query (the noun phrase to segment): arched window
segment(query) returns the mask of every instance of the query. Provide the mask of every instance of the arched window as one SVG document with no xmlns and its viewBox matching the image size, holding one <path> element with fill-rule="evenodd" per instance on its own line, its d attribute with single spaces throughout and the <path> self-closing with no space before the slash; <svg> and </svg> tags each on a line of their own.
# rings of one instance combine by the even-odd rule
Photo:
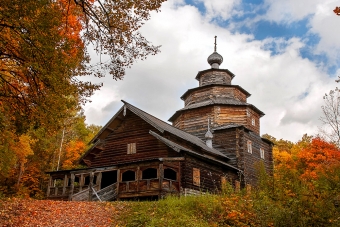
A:
<svg viewBox="0 0 340 227">
<path fill-rule="evenodd" d="M 157 178 L 157 169 L 153 168 L 150 168 L 143 170 L 142 175 L 142 179 L 152 179 Z"/>
<path fill-rule="evenodd" d="M 164 169 L 164 178 L 172 180 L 177 180 L 177 172 L 169 168 L 165 168 L 167 169 Z"/>
<path fill-rule="evenodd" d="M 135 172 L 130 170 L 127 171 L 122 174 L 122 181 L 135 181 Z"/>
</svg>

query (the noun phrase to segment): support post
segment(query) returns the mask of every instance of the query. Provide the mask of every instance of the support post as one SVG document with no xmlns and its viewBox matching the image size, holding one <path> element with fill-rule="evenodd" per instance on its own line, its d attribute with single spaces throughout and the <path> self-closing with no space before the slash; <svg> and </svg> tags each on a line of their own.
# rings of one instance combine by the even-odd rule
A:
<svg viewBox="0 0 340 227">
<path fill-rule="evenodd" d="M 161 164 L 163 163 L 159 164 L 159 199 L 161 199 L 162 191 L 162 186 L 164 175 L 163 164 Z"/>
<path fill-rule="evenodd" d="M 84 183 L 84 175 L 82 174 L 80 175 L 79 184 L 79 191 L 82 191 L 82 187 Z"/>
<path fill-rule="evenodd" d="M 98 188 L 99 191 L 101 188 L 102 173 L 101 171 L 100 173 L 98 173 L 96 181 L 96 184 Z"/>
<path fill-rule="evenodd" d="M 64 176 L 63 188 L 62 195 L 65 195 L 66 191 L 67 184 L 68 182 L 68 178 L 66 173 Z"/>
<path fill-rule="evenodd" d="M 74 186 L 75 176 L 72 172 L 71 177 L 71 187 L 70 185 L 71 189 L 70 187 L 69 197 L 69 201 L 70 201 L 72 200 L 72 196 L 74 191 Z"/>
<path fill-rule="evenodd" d="M 120 171 L 120 169 L 118 169 L 117 172 L 117 196 L 116 197 L 118 202 L 120 200 L 119 195 L 119 184 L 121 180 Z"/>
<path fill-rule="evenodd" d="M 92 201 L 93 189 L 93 184 L 94 172 L 90 172 L 90 176 L 89 189 L 89 196 L 88 201 Z"/>
<path fill-rule="evenodd" d="M 181 178 L 182 180 L 181 175 L 181 162 L 179 162 L 178 165 L 178 172 L 176 180 L 178 183 L 178 194 L 180 197 L 181 187 Z"/>
<path fill-rule="evenodd" d="M 50 190 L 52 182 L 52 177 L 50 174 L 49 181 L 47 191 L 47 197 L 51 196 L 50 195 Z"/>
<path fill-rule="evenodd" d="M 137 192 L 139 192 L 139 179 L 141 178 L 140 173 L 140 168 L 138 165 L 137 170 L 137 174 L 136 172 L 137 180 Z"/>
</svg>

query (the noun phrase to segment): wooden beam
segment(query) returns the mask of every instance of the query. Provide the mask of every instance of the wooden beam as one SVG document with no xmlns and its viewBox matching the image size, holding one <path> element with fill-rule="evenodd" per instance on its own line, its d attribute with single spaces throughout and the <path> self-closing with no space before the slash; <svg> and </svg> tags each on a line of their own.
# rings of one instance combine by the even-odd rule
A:
<svg viewBox="0 0 340 227">
<path fill-rule="evenodd" d="M 68 178 L 66 173 L 64 176 L 63 188 L 62 195 L 65 195 L 67 183 L 68 183 Z"/>
<path fill-rule="evenodd" d="M 73 174 L 71 174 L 71 186 L 69 194 L 69 199 L 67 200 L 71 201 L 72 199 L 72 197 L 74 189 L 74 185 L 75 175 Z"/>
<path fill-rule="evenodd" d="M 97 176 L 96 183 L 97 187 L 98 185 L 98 190 L 102 189 L 101 188 L 102 173 L 103 172 L 99 172 Z"/>
<path fill-rule="evenodd" d="M 141 175 L 140 177 L 140 168 L 138 165 L 136 173 L 137 175 L 137 192 L 139 192 L 139 179 L 143 178 L 142 177 Z"/>
<path fill-rule="evenodd" d="M 120 169 L 118 169 L 117 172 L 117 197 L 116 195 L 117 201 L 121 200 L 119 198 L 119 192 L 120 194 L 119 189 L 119 185 L 121 180 L 120 176 L 121 174 L 120 173 Z"/>
<path fill-rule="evenodd" d="M 53 180 L 51 175 L 50 174 L 49 181 L 47 191 L 47 197 L 51 196 L 50 195 L 50 188 L 52 184 L 52 182 Z"/>
<path fill-rule="evenodd" d="M 112 132 L 115 130 L 109 127 L 104 128 Z"/>
<path fill-rule="evenodd" d="M 164 175 L 163 164 L 159 164 L 159 199 L 161 198 L 162 192 L 162 186 Z"/>
<path fill-rule="evenodd" d="M 79 191 L 82 191 L 82 189 L 84 182 L 84 175 L 82 174 L 80 174 L 79 185 Z"/>
<path fill-rule="evenodd" d="M 94 172 L 91 172 L 90 175 L 89 190 L 89 196 L 88 201 L 92 201 L 93 189 L 92 191 L 93 185 Z"/>
</svg>

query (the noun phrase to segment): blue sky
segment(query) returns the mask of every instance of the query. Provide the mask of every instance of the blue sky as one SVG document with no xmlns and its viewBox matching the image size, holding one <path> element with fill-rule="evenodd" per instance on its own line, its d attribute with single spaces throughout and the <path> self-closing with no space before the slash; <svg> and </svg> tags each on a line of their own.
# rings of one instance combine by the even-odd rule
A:
<svg viewBox="0 0 340 227">
<path fill-rule="evenodd" d="M 320 133 L 321 123 L 319 119 L 322 115 L 323 95 L 338 86 L 334 81 L 340 73 L 340 16 L 336 16 L 332 11 L 340 2 L 336 0 L 231 0 L 226 1 L 216 0 L 169 0 L 162 5 L 161 12 L 152 14 L 151 18 L 141 29 L 142 34 L 155 45 L 162 45 L 160 54 L 148 57 L 146 61 L 138 61 L 127 71 L 123 81 L 113 81 L 110 76 L 93 81 L 104 83 L 104 87 L 92 97 L 92 102 L 84 106 L 87 122 L 103 126 L 123 104 L 119 101 L 123 99 L 152 114 L 166 121 L 173 113 L 184 105 L 180 97 L 186 90 L 198 86 L 195 77 L 198 71 L 208 69 L 207 58 L 213 51 L 214 36 L 217 35 L 217 50 L 224 58 L 221 68 L 230 69 L 236 76 L 231 83 L 239 85 L 252 94 L 248 101 L 267 114 L 261 119 L 261 134 L 267 133 L 276 137 L 297 141 L 306 133 L 313 135 Z"/>
</svg>

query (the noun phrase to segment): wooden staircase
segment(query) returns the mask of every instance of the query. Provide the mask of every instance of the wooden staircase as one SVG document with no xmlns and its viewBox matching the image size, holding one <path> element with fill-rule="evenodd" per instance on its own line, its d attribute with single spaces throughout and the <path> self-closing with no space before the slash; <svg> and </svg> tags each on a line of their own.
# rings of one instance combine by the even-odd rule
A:
<svg viewBox="0 0 340 227">
<path fill-rule="evenodd" d="M 117 183 L 114 183 L 98 191 L 96 191 L 93 187 L 79 192 L 73 195 L 71 199 L 71 201 L 88 201 L 89 199 L 90 190 L 92 190 L 92 197 L 91 201 L 111 201 L 115 199 L 117 195 L 118 192 L 117 187 Z"/>
</svg>

